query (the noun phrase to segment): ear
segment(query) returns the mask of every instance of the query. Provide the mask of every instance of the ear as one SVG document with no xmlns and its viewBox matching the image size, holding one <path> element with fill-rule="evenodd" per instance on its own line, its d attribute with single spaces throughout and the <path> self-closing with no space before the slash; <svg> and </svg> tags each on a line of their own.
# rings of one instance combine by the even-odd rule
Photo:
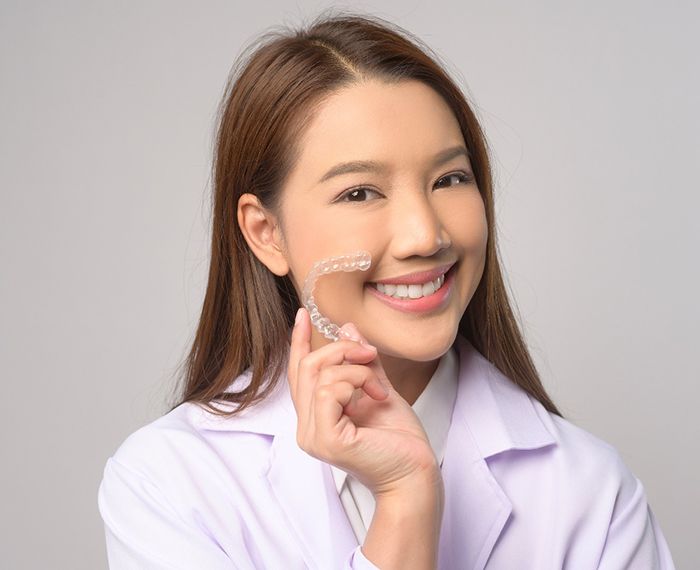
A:
<svg viewBox="0 0 700 570">
<path fill-rule="evenodd" d="M 256 257 L 274 274 L 280 276 L 286 275 L 289 271 L 289 266 L 283 252 L 283 240 L 277 218 L 262 205 L 257 197 L 249 193 L 243 193 L 239 199 L 237 209 L 237 220 L 243 236 Z"/>
</svg>

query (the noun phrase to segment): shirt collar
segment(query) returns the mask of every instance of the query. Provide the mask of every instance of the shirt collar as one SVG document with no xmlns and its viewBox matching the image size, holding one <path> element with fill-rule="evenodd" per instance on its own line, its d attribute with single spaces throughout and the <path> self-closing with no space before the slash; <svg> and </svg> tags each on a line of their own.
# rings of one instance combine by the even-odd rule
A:
<svg viewBox="0 0 700 570">
<path fill-rule="evenodd" d="M 437 367 L 430 380 L 412 406 L 414 411 L 420 420 L 425 430 L 432 448 L 440 465 L 443 459 L 446 441 L 451 421 L 451 414 L 457 394 L 458 378 L 458 355 L 454 345 L 441 357 Z M 338 494 L 340 492 L 348 474 L 343 470 L 331 464 L 331 469 Z"/>
<path fill-rule="evenodd" d="M 465 447 L 464 452 L 472 454 L 474 460 L 485 459 L 509 449 L 536 449 L 556 442 L 556 431 L 549 414 L 540 402 L 506 376 L 474 347 L 468 339 L 458 335 L 455 345 L 458 351 L 458 371 L 457 393 L 452 416 L 452 429 L 464 430 L 464 434 L 473 442 L 474 448 Z M 232 417 L 215 416 L 195 403 L 185 402 L 170 412 L 174 416 L 187 415 L 186 421 L 202 431 L 246 431 L 276 436 L 282 434 L 295 434 L 297 420 L 285 370 L 271 393 L 264 401 Z M 252 374 L 250 368 L 235 379 L 225 391 L 229 392 L 241 390 L 250 382 Z M 217 401 L 216 406 L 227 411 L 236 408 L 234 403 Z"/>
</svg>

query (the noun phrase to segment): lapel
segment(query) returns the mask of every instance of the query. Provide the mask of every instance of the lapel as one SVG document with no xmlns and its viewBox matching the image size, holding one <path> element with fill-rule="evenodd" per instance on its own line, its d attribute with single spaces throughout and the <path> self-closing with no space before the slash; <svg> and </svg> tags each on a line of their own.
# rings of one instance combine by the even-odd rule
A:
<svg viewBox="0 0 700 570">
<path fill-rule="evenodd" d="M 535 401 L 505 376 L 464 338 L 459 335 L 456 340 L 460 358 L 458 388 L 442 468 L 445 490 L 445 505 L 439 545 L 439 568 L 483 569 L 512 511 L 512 504 L 488 467 L 487 458 L 510 449 L 536 449 L 556 442 L 539 417 Z M 335 568 L 358 544 L 335 487 L 330 465 L 311 456 L 299 448 L 296 442 L 296 417 L 285 373 L 270 397 L 237 417 L 221 419 L 204 413 L 196 419 L 201 429 L 251 431 L 273 435 L 267 477 L 270 487 L 302 549 L 308 568 Z M 248 371 L 236 379 L 228 391 L 237 390 L 251 379 Z"/>
<path fill-rule="evenodd" d="M 288 528 L 294 533 L 300 546 L 307 567 L 313 569 L 334 568 L 357 547 L 358 543 L 337 492 L 329 464 L 312 457 L 300 448 L 296 441 L 296 414 L 291 397 L 285 371 L 270 396 L 258 405 L 233 418 L 219 418 L 207 413 L 198 414 L 196 421 L 201 429 L 224 431 L 249 431 L 273 435 L 269 458 L 269 468 L 265 474 L 273 494 L 285 516 Z M 226 391 L 236 391 L 249 382 L 251 374 L 249 369 L 236 379 Z M 227 404 L 216 404 L 225 409 L 231 407 Z"/>
<path fill-rule="evenodd" d="M 442 469 L 445 486 L 445 508 L 440 537 L 439 568 L 461 568 L 473 570 L 483 570 L 500 535 L 512 511 L 512 505 L 506 493 L 490 471 L 486 459 L 504 451 L 514 449 L 535 449 L 555 443 L 555 439 L 542 422 L 532 401 L 527 393 L 505 376 L 464 338 L 459 335 L 456 340 L 460 356 L 459 383 Z"/>
</svg>

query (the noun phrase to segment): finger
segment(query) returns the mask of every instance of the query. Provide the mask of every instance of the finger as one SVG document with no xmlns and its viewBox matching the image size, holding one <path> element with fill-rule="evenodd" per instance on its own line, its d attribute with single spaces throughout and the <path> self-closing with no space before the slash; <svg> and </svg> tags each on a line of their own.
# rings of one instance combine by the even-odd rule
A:
<svg viewBox="0 0 700 570">
<path fill-rule="evenodd" d="M 346 413 L 346 409 L 352 407 L 352 403 L 356 398 L 357 387 L 350 382 L 341 381 L 319 386 L 315 394 L 312 418 L 313 432 L 317 445 L 319 444 L 328 451 L 338 451 L 338 438 L 341 434 L 339 430 L 345 430 L 348 421 L 353 423 L 350 415 Z M 345 424 L 342 420 L 344 415 L 347 416 Z"/>
<path fill-rule="evenodd" d="M 361 333 L 355 324 L 351 322 L 347 322 L 340 328 L 339 333 L 340 337 L 346 339 L 350 340 L 354 340 L 363 344 L 371 345 L 367 340 Z"/>
<path fill-rule="evenodd" d="M 348 416 L 347 420 L 352 421 L 357 401 L 365 394 L 376 400 L 385 400 L 389 393 L 382 387 L 373 371 L 366 366 L 356 365 L 341 365 L 325 368 L 321 371 L 313 393 L 312 403 L 306 426 L 305 435 L 314 439 L 319 438 L 323 441 L 326 448 L 337 446 L 338 429 L 344 415 Z"/>
<path fill-rule="evenodd" d="M 290 342 L 290 348 L 288 368 L 288 379 L 292 398 L 298 411 L 296 400 L 297 396 L 298 376 L 299 364 L 302 359 L 311 352 L 310 339 L 311 339 L 310 320 L 308 313 L 305 308 L 301 307 L 297 312 Z"/>
<path fill-rule="evenodd" d="M 364 365 L 345 364 L 345 365 L 327 367 L 320 372 L 317 384 L 317 390 L 324 386 L 341 382 L 349 382 L 355 390 L 361 389 L 374 399 L 379 400 L 385 399 L 388 393 L 381 383 L 374 370 Z"/>
<path fill-rule="evenodd" d="M 355 421 L 356 413 L 357 415 L 359 402 L 363 397 L 366 397 L 366 392 L 360 389 L 356 389 L 353 393 L 353 395 L 349 403 L 344 406 L 343 411 L 345 415 L 349 416 L 351 420 Z"/>
<path fill-rule="evenodd" d="M 379 355 L 377 355 L 375 359 L 366 366 L 371 368 L 376 375 L 380 384 L 386 391 L 390 392 L 393 390 L 393 386 L 387 375 L 385 371 Z"/>
<path fill-rule="evenodd" d="M 309 414 L 313 403 L 313 393 L 320 371 L 327 367 L 340 365 L 346 362 L 363 364 L 368 363 L 376 356 L 376 349 L 362 345 L 354 341 L 340 340 L 323 346 L 307 354 L 299 360 L 295 388 L 295 396 L 297 408 L 300 419 L 304 413 Z M 302 419 L 307 422 L 308 415 Z"/>
<path fill-rule="evenodd" d="M 390 390 L 392 386 L 384 369 L 378 354 L 377 356 L 368 366 L 374 371 L 378 378 L 380 383 L 386 390 Z M 344 324 L 341 328 L 344 338 L 350 338 L 355 339 L 359 342 L 365 344 L 369 344 L 366 338 L 361 333 L 355 324 L 350 322 Z"/>
</svg>

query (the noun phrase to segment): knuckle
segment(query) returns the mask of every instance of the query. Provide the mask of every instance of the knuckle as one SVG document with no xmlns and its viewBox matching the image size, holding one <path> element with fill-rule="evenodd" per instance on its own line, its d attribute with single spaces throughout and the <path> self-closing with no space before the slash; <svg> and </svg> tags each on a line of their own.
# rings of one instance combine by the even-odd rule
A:
<svg viewBox="0 0 700 570">
<path fill-rule="evenodd" d="M 335 393 L 334 387 L 330 384 L 324 384 L 322 385 L 318 385 L 316 390 L 316 394 L 318 398 L 323 399 L 329 399 L 333 397 Z"/>
<path fill-rule="evenodd" d="M 310 354 L 303 357 L 299 360 L 298 366 L 299 374 L 304 376 L 308 375 L 312 371 L 314 364 L 314 360 L 312 354 Z"/>
</svg>

